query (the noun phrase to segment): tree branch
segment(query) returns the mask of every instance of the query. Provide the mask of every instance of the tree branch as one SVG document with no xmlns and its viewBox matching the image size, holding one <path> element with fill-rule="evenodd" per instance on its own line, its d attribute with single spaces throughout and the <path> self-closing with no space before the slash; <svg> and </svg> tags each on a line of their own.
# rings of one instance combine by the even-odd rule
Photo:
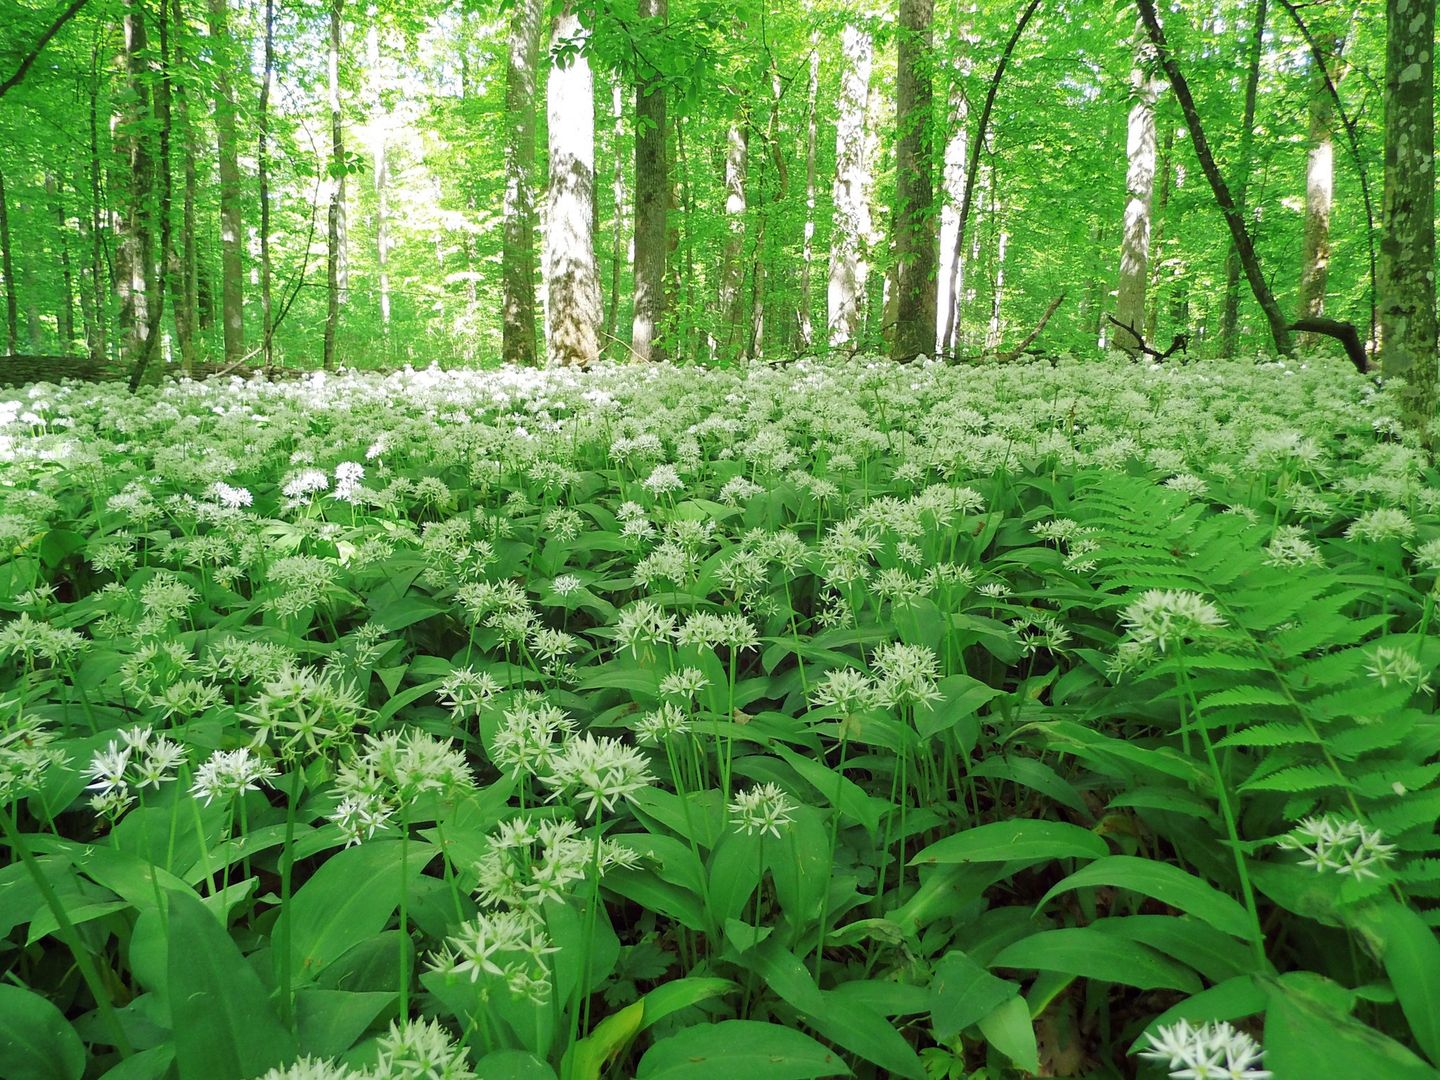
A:
<svg viewBox="0 0 1440 1080">
<path fill-rule="evenodd" d="M 30 52 L 24 57 L 16 71 L 0 86 L 0 98 L 21 82 L 46 46 L 65 24 L 84 7 L 88 0 L 72 0 L 71 4 L 51 25 L 39 39 Z"/>
</svg>

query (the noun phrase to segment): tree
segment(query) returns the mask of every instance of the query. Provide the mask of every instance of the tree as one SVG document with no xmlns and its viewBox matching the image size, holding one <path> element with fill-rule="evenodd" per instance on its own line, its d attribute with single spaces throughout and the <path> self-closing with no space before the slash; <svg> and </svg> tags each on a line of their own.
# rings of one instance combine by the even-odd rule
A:
<svg viewBox="0 0 1440 1080">
<path fill-rule="evenodd" d="M 322 365 L 327 371 L 335 366 L 336 341 L 341 307 L 344 215 L 347 170 L 344 140 L 340 77 L 344 0 L 330 0 L 327 69 L 330 122 L 330 196 L 327 211 L 327 298 Z"/>
<path fill-rule="evenodd" d="M 896 319 L 892 355 L 898 359 L 909 359 L 934 349 L 937 298 L 935 286 L 938 255 L 933 216 L 934 188 L 930 146 L 932 92 L 934 0 L 901 0 L 899 14 L 896 110 L 897 119 L 895 256 L 896 264 Z"/>
<path fill-rule="evenodd" d="M 153 169 L 148 130 L 151 112 L 150 103 L 149 53 L 143 0 L 126 0 L 124 19 L 124 59 L 128 78 L 127 95 L 116 127 L 118 143 L 125 160 L 126 210 L 116 255 L 116 283 L 120 304 L 119 323 L 124 336 L 121 352 L 122 360 L 138 373 L 150 330 L 150 297 L 155 276 L 152 247 L 152 199 Z"/>
<path fill-rule="evenodd" d="M 873 54 L 873 41 L 869 32 L 852 23 L 844 28 L 842 39 L 843 66 L 836 127 L 836 162 L 833 194 L 834 218 L 827 297 L 827 319 L 829 344 L 839 347 L 850 343 L 860 329 L 864 313 L 869 268 L 865 250 L 872 228 L 869 205 L 871 177 L 867 155 L 865 118 Z"/>
<path fill-rule="evenodd" d="M 1324 314 L 1328 267 L 1330 256 L 1330 222 L 1333 198 L 1334 169 L 1333 158 L 1333 132 L 1334 108 L 1325 70 L 1321 61 L 1312 60 L 1309 93 L 1308 149 L 1305 180 L 1306 200 L 1299 296 L 1297 305 L 1299 318 L 1318 318 Z M 1332 61 L 1339 60 L 1344 39 L 1334 34 L 1325 42 L 1323 56 Z"/>
<path fill-rule="evenodd" d="M 1138 349 L 1141 343 L 1141 329 L 1145 322 L 1152 205 L 1157 153 L 1156 103 L 1165 83 L 1157 69 L 1155 47 L 1145 35 L 1143 23 L 1137 30 L 1135 61 L 1130 76 L 1132 99 L 1127 128 L 1126 202 L 1124 210 L 1118 283 L 1115 308 L 1116 344 L 1125 349 Z"/>
<path fill-rule="evenodd" d="M 817 184 L 817 166 L 816 162 L 818 126 L 817 113 L 820 58 L 817 35 L 812 35 L 808 63 L 807 103 L 806 108 L 806 159 L 805 217 L 803 229 L 801 277 L 797 327 L 797 348 L 809 351 L 814 341 L 812 287 L 813 249 Z"/>
<path fill-rule="evenodd" d="M 229 27 L 228 0 L 209 0 L 208 13 L 215 86 L 215 121 L 218 161 L 218 195 L 220 211 L 221 289 L 221 315 L 224 360 L 227 365 L 240 364 L 244 356 L 243 209 L 239 167 L 235 96 L 230 72 L 234 59 L 244 52 L 235 48 Z"/>
<path fill-rule="evenodd" d="M 1427 443 L 1435 439 L 1437 360 L 1435 189 L 1434 53 L 1436 24 L 1436 0 L 1386 0 L 1387 39 L 1384 93 L 1384 178 L 1379 255 L 1380 368 L 1385 375 L 1406 380 L 1402 396 L 1405 419 L 1420 430 Z"/>
<path fill-rule="evenodd" d="M 747 206 L 746 191 L 748 167 L 749 123 L 749 102 L 742 99 L 738 111 L 726 128 L 724 165 L 725 211 L 726 238 L 724 242 L 718 281 L 716 338 L 718 343 L 718 355 L 725 360 L 734 360 L 742 340 L 743 297 L 742 290 L 744 271 L 742 259 L 744 244 Z"/>
<path fill-rule="evenodd" d="M 595 201 L 593 76 L 584 49 L 588 32 L 581 25 L 574 4 L 569 2 L 555 18 L 552 39 L 553 62 L 547 87 L 547 110 L 550 171 L 547 206 L 544 275 L 546 294 L 546 333 L 547 355 L 549 364 L 584 367 L 597 360 L 602 312 L 598 270 L 594 245 Z"/>
<path fill-rule="evenodd" d="M 530 367 L 536 365 L 534 218 L 535 95 L 540 36 L 541 0 L 517 0 L 510 16 L 505 94 L 506 125 L 505 184 L 503 207 L 504 244 L 502 258 L 502 357 L 506 362 Z"/>
<path fill-rule="evenodd" d="M 1267 11 L 1267 0 L 1255 0 L 1254 20 L 1247 48 L 1245 89 L 1238 155 L 1233 171 L 1236 181 L 1234 188 L 1236 204 L 1242 217 L 1246 214 L 1261 56 Z M 1236 355 L 1239 313 L 1239 283 L 1241 268 L 1238 250 L 1233 239 L 1227 252 L 1225 297 L 1222 321 L 1220 352 L 1225 356 Z"/>
<path fill-rule="evenodd" d="M 642 361 L 663 360 L 665 351 L 657 339 L 666 316 L 666 266 L 669 243 L 666 220 L 671 194 L 666 149 L 668 133 L 666 92 L 662 72 L 642 59 L 636 81 L 635 140 L 634 306 L 630 347 L 635 358 Z M 639 15 L 654 29 L 664 27 L 668 17 L 668 0 L 640 0 Z"/>
</svg>

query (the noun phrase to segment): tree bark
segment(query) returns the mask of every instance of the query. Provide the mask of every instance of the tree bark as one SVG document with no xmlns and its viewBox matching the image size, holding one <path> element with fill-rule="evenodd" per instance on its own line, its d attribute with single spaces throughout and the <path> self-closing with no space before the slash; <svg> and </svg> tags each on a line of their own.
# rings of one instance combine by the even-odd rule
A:
<svg viewBox="0 0 1440 1080">
<path fill-rule="evenodd" d="M 866 149 L 865 115 L 873 57 L 873 42 L 869 33 L 854 25 L 846 25 L 841 39 L 845 66 L 841 78 L 836 135 L 836 173 L 833 192 L 834 218 L 827 296 L 827 322 L 829 345 L 837 347 L 850 343 L 860 330 L 864 313 L 869 268 L 865 248 L 872 230 L 869 202 L 871 177 Z"/>
<path fill-rule="evenodd" d="M 667 215 L 671 194 L 666 148 L 668 138 L 666 89 L 660 73 L 642 63 L 636 89 L 634 269 L 634 308 L 632 320 L 631 349 L 636 360 L 653 361 L 664 360 L 664 348 L 656 341 L 666 317 L 666 264 L 669 246 Z M 641 18 L 663 28 L 668 18 L 668 0 L 641 0 L 639 11 Z"/>
<path fill-rule="evenodd" d="M 612 80 L 611 93 L 612 123 L 612 202 L 613 206 L 610 286 L 606 307 L 605 333 L 607 342 L 619 342 L 619 306 L 623 264 L 628 261 L 625 240 L 625 161 L 619 150 L 623 143 L 624 127 L 624 92 L 621 79 L 617 77 Z"/>
<path fill-rule="evenodd" d="M 343 38 L 343 0 L 329 0 L 328 70 L 327 70 L 331 141 L 329 158 L 330 194 L 327 218 L 327 301 L 322 363 L 325 370 L 334 369 L 341 300 L 342 229 L 346 188 L 346 169 L 340 77 L 340 63 Z"/>
<path fill-rule="evenodd" d="M 1248 281 L 1258 303 L 1266 317 L 1276 349 L 1284 356 L 1292 352 L 1292 343 L 1286 322 L 1264 277 L 1243 217 L 1218 169 L 1203 130 L 1202 122 L 1187 83 L 1172 56 L 1152 0 L 1137 0 L 1145 27 L 1182 110 L 1197 157 L 1232 236 Z"/>
<path fill-rule="evenodd" d="M 228 22 L 228 0 L 209 0 L 208 12 L 215 84 L 215 117 L 218 157 L 221 251 L 221 316 L 225 365 L 229 366 L 241 363 L 244 356 L 243 214 L 236 127 L 236 104 L 230 69 L 233 61 L 243 50 L 233 48 Z"/>
<path fill-rule="evenodd" d="M 1156 193 L 1152 210 L 1152 237 L 1151 246 L 1149 294 L 1145 332 L 1146 339 L 1153 341 L 1156 335 L 1160 306 L 1160 290 L 1161 268 L 1166 264 L 1163 255 L 1168 205 L 1172 188 L 1174 132 L 1174 124 L 1166 124 L 1161 142 L 1157 170 L 1159 187 Z"/>
<path fill-rule="evenodd" d="M 896 323 L 892 353 L 893 358 L 911 358 L 934 350 L 936 333 L 938 238 L 933 219 L 934 181 L 930 150 L 932 117 L 934 49 L 933 44 L 934 0 L 900 0 L 897 52 L 896 120 L 898 132 L 896 151 Z"/>
<path fill-rule="evenodd" d="M 536 80 L 539 57 L 542 10 L 541 0 L 517 0 L 511 11 L 505 93 L 507 136 L 505 160 L 506 184 L 503 202 L 502 303 L 502 356 L 505 362 L 522 366 L 537 365 L 536 343 L 534 234 L 535 230 L 534 162 L 535 156 Z"/>
<path fill-rule="evenodd" d="M 732 361 L 741 347 L 743 307 L 742 289 L 744 274 L 742 258 L 744 243 L 747 208 L 746 190 L 748 169 L 749 103 L 743 100 L 739 105 L 739 113 L 727 126 L 724 176 L 726 197 L 725 204 L 725 221 L 726 235 L 718 281 L 716 338 L 719 359 Z"/>
<path fill-rule="evenodd" d="M 105 293 L 106 265 L 102 233 L 101 162 L 99 131 L 99 37 L 97 33 L 92 59 L 88 116 L 90 141 L 89 150 L 89 185 L 90 202 L 88 224 L 82 216 L 81 221 L 89 239 L 88 280 L 85 291 L 89 296 L 90 317 L 87 326 L 87 345 L 91 359 L 97 366 L 105 360 L 107 352 L 107 306 Z"/>
<path fill-rule="evenodd" d="M 1384 180 L 1379 257 L 1380 370 L 1388 377 L 1405 379 L 1402 401 L 1406 421 L 1419 430 L 1427 445 L 1434 444 L 1437 370 L 1435 183 L 1434 55 L 1436 20 L 1436 0 L 1388 0 L 1385 81 L 1385 123 Z"/>
<path fill-rule="evenodd" d="M 258 129 L 257 163 L 260 218 L 259 232 L 262 327 L 262 362 L 266 371 L 273 367 L 273 319 L 272 270 L 270 248 L 269 127 L 269 106 L 271 86 L 274 75 L 274 0 L 264 0 L 263 62 L 257 121 Z"/>
<path fill-rule="evenodd" d="M 554 19 L 553 46 L 568 45 L 578 50 L 551 68 L 547 88 L 547 109 L 550 169 L 545 237 L 545 260 L 547 361 L 552 365 L 585 367 L 597 360 L 602 310 L 594 243 L 594 120 L 593 75 L 582 47 L 589 31 L 582 27 L 572 1 Z"/>
<path fill-rule="evenodd" d="M 15 71 L 0 86 L 0 99 L 22 81 L 43 50 L 64 25 L 84 7 L 88 0 L 73 0 L 70 4 L 45 31 L 23 58 Z"/>
<path fill-rule="evenodd" d="M 1299 319 L 1314 319 L 1324 315 L 1330 245 L 1330 220 L 1333 197 L 1333 131 L 1334 109 L 1325 70 L 1313 59 L 1309 103 L 1309 145 L 1306 170 L 1306 203 L 1298 309 Z M 1343 39 L 1333 35 L 1325 41 L 1325 57 L 1330 60 L 1339 59 Z M 1308 344 L 1313 340 L 1307 335 L 1301 342 Z"/>
<path fill-rule="evenodd" d="M 371 7 L 372 22 L 367 35 L 369 65 L 372 84 L 372 122 L 374 126 L 373 165 L 373 186 L 376 198 L 376 247 L 378 300 L 382 331 L 388 341 L 391 316 L 391 301 L 388 262 L 388 155 L 386 126 L 388 119 L 381 94 L 379 30 L 373 19 L 374 11 Z"/>
<path fill-rule="evenodd" d="M 0 172 L 0 270 L 4 276 L 6 296 L 6 333 L 7 355 L 15 355 L 18 351 L 18 307 L 7 199 L 3 174 Z"/>
<path fill-rule="evenodd" d="M 1267 0 L 1255 0 L 1254 23 L 1247 50 L 1244 101 L 1238 155 L 1231 174 L 1237 178 L 1234 190 L 1236 204 L 1243 218 L 1247 211 L 1247 197 L 1260 66 L 1267 10 Z M 1226 268 L 1226 282 L 1221 332 L 1221 356 L 1234 356 L 1238 345 L 1239 287 L 1241 268 L 1238 251 L 1233 241 L 1227 251 Z"/>
<path fill-rule="evenodd" d="M 1130 77 L 1133 99 L 1127 126 L 1127 150 L 1126 205 L 1124 210 L 1119 274 L 1114 318 L 1119 327 L 1115 343 L 1121 348 L 1129 350 L 1139 349 L 1146 312 L 1146 298 L 1152 219 L 1152 199 L 1156 167 L 1157 141 L 1155 107 L 1165 82 L 1155 74 L 1155 49 L 1142 33 Z"/>
<path fill-rule="evenodd" d="M 172 244 L 169 253 L 169 293 L 174 311 L 176 335 L 184 371 L 193 374 L 199 361 L 198 257 L 195 227 L 198 180 L 195 167 L 194 134 L 189 107 L 188 79 L 192 65 L 189 61 L 189 29 L 184 19 L 180 0 L 171 0 L 171 26 L 176 36 L 175 49 L 180 75 L 173 79 L 175 108 L 180 126 L 183 188 L 179 248 Z"/>
<path fill-rule="evenodd" d="M 61 187 L 53 173 L 46 172 L 44 178 L 46 192 L 50 202 L 56 225 L 56 252 L 61 271 L 62 292 L 57 308 L 57 324 L 60 340 L 60 352 L 67 355 L 72 349 L 75 337 L 74 314 L 75 290 L 69 248 L 69 232 Z"/>
<path fill-rule="evenodd" d="M 124 53 L 128 84 L 117 134 L 126 164 L 125 177 L 126 213 L 116 255 L 116 283 L 120 304 L 121 352 L 122 362 L 136 370 L 146 348 L 150 325 L 150 304 L 153 279 L 152 252 L 152 209 L 153 167 L 145 125 L 151 113 L 144 0 L 127 0 L 124 18 Z"/>
<path fill-rule="evenodd" d="M 809 73 L 807 88 L 806 183 L 805 201 L 806 211 L 803 229 L 801 276 L 800 280 L 797 328 L 797 348 L 801 351 L 811 350 L 814 341 L 812 283 L 812 270 L 814 259 L 814 246 L 817 168 L 816 162 L 818 135 L 817 111 L 820 61 L 818 33 L 812 33 L 808 67 Z"/>
</svg>

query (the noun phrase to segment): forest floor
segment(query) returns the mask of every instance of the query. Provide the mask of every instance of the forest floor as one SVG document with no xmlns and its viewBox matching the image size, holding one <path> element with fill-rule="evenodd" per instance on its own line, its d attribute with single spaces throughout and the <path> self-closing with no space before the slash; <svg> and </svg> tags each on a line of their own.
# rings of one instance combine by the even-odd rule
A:
<svg viewBox="0 0 1440 1080">
<path fill-rule="evenodd" d="M 1439 665 L 1440 477 L 1398 427 L 1392 399 L 1342 361 L 1141 366 L 1069 360 L 959 368 L 859 360 L 723 370 L 669 367 L 320 374 L 288 380 L 40 385 L 0 394 L 0 824 L 13 858 L 0 877 L 0 1072 L 26 1076 L 712 1078 L 1194 1075 L 1204 1061 L 1240 1077 L 1433 1076 L 1440 1058 L 1437 819 L 1440 736 L 1430 679 Z"/>
</svg>

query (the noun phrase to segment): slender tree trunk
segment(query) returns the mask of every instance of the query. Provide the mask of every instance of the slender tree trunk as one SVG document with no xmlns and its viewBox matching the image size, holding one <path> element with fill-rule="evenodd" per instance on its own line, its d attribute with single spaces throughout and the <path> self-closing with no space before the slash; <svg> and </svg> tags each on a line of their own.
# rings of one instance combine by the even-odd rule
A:
<svg viewBox="0 0 1440 1080">
<path fill-rule="evenodd" d="M 547 360 L 552 365 L 586 367 L 598 358 L 602 310 L 594 243 L 594 112 L 593 79 L 588 59 L 582 52 L 551 68 L 547 88 L 547 109 L 550 168 L 545 254 Z M 589 32 L 581 26 L 573 2 L 567 4 L 554 20 L 553 41 L 556 45 L 567 42 L 582 46 Z"/>
<path fill-rule="evenodd" d="M 230 70 L 235 58 L 244 53 L 232 45 L 229 27 L 228 0 L 209 0 L 208 13 L 215 85 L 215 120 L 218 150 L 221 256 L 221 314 L 224 360 L 227 365 L 239 364 L 244 358 L 243 210 L 236 127 L 236 102 Z"/>
<path fill-rule="evenodd" d="M 1234 194 L 1237 207 L 1243 217 L 1247 212 L 1247 200 L 1259 75 L 1268 0 L 1255 0 L 1254 22 L 1247 49 L 1245 90 L 1239 149 L 1233 174 L 1236 178 Z M 1233 240 L 1226 254 L 1226 284 L 1221 332 L 1221 356 L 1234 356 L 1238 346 L 1239 291 L 1241 268 L 1238 251 Z"/>
<path fill-rule="evenodd" d="M 624 133 L 624 94 L 622 82 L 618 77 L 613 80 L 611 90 L 612 128 L 612 199 L 613 207 L 610 281 L 605 328 L 607 342 L 619 342 L 619 305 L 623 263 L 628 261 L 625 240 L 625 209 L 626 199 L 624 158 L 620 152 Z"/>
<path fill-rule="evenodd" d="M 696 289 L 694 225 L 695 206 L 685 146 L 683 114 L 676 114 L 671 121 L 675 137 L 676 175 L 672 177 L 666 196 L 670 213 L 667 229 L 668 266 L 665 281 L 667 311 L 675 324 L 672 334 L 682 355 L 691 356 L 694 348 Z M 682 245 L 681 233 L 682 227 L 684 256 L 683 279 L 679 256 Z"/>
<path fill-rule="evenodd" d="M 518 0 L 511 9 L 505 92 L 507 139 L 505 158 L 506 185 L 503 202 L 502 301 L 502 358 L 508 363 L 523 366 L 537 365 L 536 345 L 534 223 L 535 210 L 534 177 L 536 104 L 535 100 L 542 12 L 541 0 Z"/>
<path fill-rule="evenodd" d="M 62 354 L 68 354 L 73 347 L 75 336 L 74 316 L 75 296 L 74 281 L 70 256 L 68 220 L 64 205 L 62 188 L 52 173 L 46 172 L 44 179 L 46 191 L 56 223 L 56 252 L 60 266 L 62 291 L 57 308 L 57 324 Z"/>
<path fill-rule="evenodd" d="M 117 290 L 120 302 L 120 326 L 123 337 L 122 361 L 134 370 L 145 353 L 150 327 L 150 307 L 153 277 L 152 248 L 152 210 L 153 166 L 145 128 L 151 115 L 144 0 L 127 0 L 124 19 L 124 48 L 128 85 L 117 135 L 126 161 L 126 217 L 116 256 Z"/>
<path fill-rule="evenodd" d="M 258 132 L 257 164 L 260 219 L 259 232 L 262 327 L 262 363 L 267 370 L 273 367 L 273 328 L 272 266 L 270 250 L 269 117 L 270 92 L 274 76 L 274 0 L 265 0 L 263 30 L 263 63 L 257 120 Z"/>
<path fill-rule="evenodd" d="M 1115 319 L 1127 329 L 1117 329 L 1116 344 L 1125 349 L 1137 349 L 1145 319 L 1149 253 L 1152 223 L 1152 201 L 1157 149 L 1155 106 L 1164 83 L 1156 74 L 1153 49 L 1142 35 L 1130 79 L 1134 96 L 1127 127 L 1127 200 L 1125 205 Z"/>
<path fill-rule="evenodd" d="M 849 24 L 842 34 L 842 51 L 845 65 L 841 78 L 836 135 L 836 174 L 834 184 L 834 220 L 827 295 L 827 320 L 829 344 L 837 347 L 849 344 L 861 330 L 869 268 L 865 248 L 872 230 L 870 211 L 870 172 L 866 149 L 865 119 L 873 55 L 873 40 L 868 32 Z"/>
<path fill-rule="evenodd" d="M 812 277 L 817 182 L 817 155 L 818 129 L 817 112 L 820 58 L 818 33 L 812 33 L 807 90 L 806 183 L 805 203 L 806 212 L 803 230 L 801 277 L 800 281 L 797 328 L 797 350 L 806 352 L 813 347 L 814 337 L 813 318 Z"/>
<path fill-rule="evenodd" d="M 669 246 L 666 216 L 672 194 L 665 151 L 668 137 L 666 93 L 662 75 L 646 68 L 638 76 L 636 94 L 634 269 L 634 309 L 632 321 L 631 348 L 635 358 L 642 361 L 663 360 L 665 352 L 656 339 L 666 318 L 666 263 Z M 662 27 L 668 21 L 668 0 L 640 0 L 639 16 Z"/>
<path fill-rule="evenodd" d="M 323 346 L 323 367 L 328 370 L 334 369 L 341 300 L 342 223 L 346 190 L 346 173 L 340 76 L 344 0 L 329 0 L 328 66 L 327 70 L 331 141 L 329 158 L 330 194 L 327 216 L 327 302 Z"/>
<path fill-rule="evenodd" d="M 169 298 L 174 312 L 175 329 L 184 372 L 192 374 L 199 359 L 199 339 L 197 297 L 197 252 L 194 232 L 197 183 L 194 156 L 193 128 L 190 120 L 187 82 L 192 65 L 188 61 L 188 31 L 179 0 L 171 0 L 170 27 L 176 37 L 174 50 L 181 76 L 172 78 L 174 103 L 181 135 L 182 177 L 183 186 L 179 245 L 170 244 L 166 255 Z"/>
<path fill-rule="evenodd" d="M 387 138 L 388 115 L 381 94 L 379 30 L 374 18 L 375 10 L 371 7 L 371 24 L 367 37 L 369 66 L 372 83 L 371 111 L 374 128 L 373 165 L 373 183 L 376 200 L 376 250 L 379 310 L 383 334 L 388 342 L 391 317 L 391 300 L 388 261 L 388 194 L 389 168 Z"/>
<path fill-rule="evenodd" d="M 1264 277 L 1241 211 L 1235 202 L 1216 164 L 1203 130 L 1202 122 L 1187 83 L 1171 53 L 1152 0 L 1137 0 L 1143 23 L 1181 108 L 1198 160 L 1210 186 L 1238 251 L 1241 263 L 1256 299 L 1266 317 L 1276 349 L 1281 355 L 1288 355 L 1293 347 L 1287 324 Z"/>
<path fill-rule="evenodd" d="M 1418 429 L 1427 445 L 1435 444 L 1437 357 L 1435 183 L 1434 51 L 1436 23 L 1436 0 L 1388 0 L 1385 82 L 1385 120 L 1384 187 L 1379 258 L 1380 367 L 1385 376 L 1405 379 L 1402 401 L 1407 422 Z"/>
<path fill-rule="evenodd" d="M 990 172 L 990 191 L 989 206 L 992 228 L 997 231 L 990 316 L 985 342 L 985 351 L 990 352 L 998 349 L 1004 334 L 1003 305 L 1005 282 L 1005 266 L 1009 242 L 1009 234 L 1004 224 L 997 167 L 992 166 Z"/>
<path fill-rule="evenodd" d="M 934 0 L 900 0 L 897 56 L 896 232 L 895 236 L 897 315 L 892 356 L 905 360 L 934 350 L 936 341 L 938 237 L 933 222 L 934 185 L 930 149 L 930 136 L 934 62 L 933 35 Z"/>
<path fill-rule="evenodd" d="M 89 139 L 89 187 L 90 201 L 88 222 L 83 215 L 80 219 L 88 241 L 88 282 L 84 292 L 89 294 L 90 319 L 87 325 L 87 344 L 90 357 L 97 366 L 105 361 L 107 352 L 107 309 L 105 285 L 107 273 L 102 233 L 101 161 L 99 131 L 99 69 L 100 39 L 97 31 L 92 57 L 88 109 Z"/>
<path fill-rule="evenodd" d="M 725 165 L 725 219 L 726 235 L 718 281 L 716 337 L 721 360 L 733 360 L 741 344 L 743 307 L 742 288 L 744 275 L 743 254 L 747 208 L 746 186 L 748 169 L 749 102 L 740 102 L 739 113 L 727 126 Z"/>
<path fill-rule="evenodd" d="M 1318 318 L 1324 315 L 1330 245 L 1330 220 L 1333 197 L 1333 130 L 1334 108 L 1324 70 L 1312 60 L 1309 106 L 1309 146 L 1306 171 L 1306 204 L 1298 308 L 1298 318 Z M 1342 38 L 1333 35 L 1322 43 L 1326 61 L 1338 60 L 1342 48 Z M 1304 334 L 1301 343 L 1314 344 L 1315 335 Z M 1342 74 L 1337 65 L 1331 76 L 1338 80 Z"/>
<path fill-rule="evenodd" d="M 9 356 L 18 352 L 18 308 L 8 208 L 3 173 L 0 173 L 0 271 L 4 275 L 6 298 L 6 351 Z"/>
<path fill-rule="evenodd" d="M 1153 342 L 1157 330 L 1159 310 L 1161 306 L 1160 297 L 1161 268 L 1166 264 L 1163 256 L 1168 204 L 1171 192 L 1173 167 L 1174 124 L 1166 124 L 1160 149 L 1158 169 L 1159 186 L 1152 211 L 1153 230 L 1152 234 L 1148 309 L 1145 330 L 1146 339 Z"/>
<path fill-rule="evenodd" d="M 958 223 L 960 204 L 963 198 L 968 145 L 968 108 L 958 80 L 951 99 L 952 134 L 947 142 L 943 161 L 939 248 L 939 274 L 937 282 L 936 349 L 939 354 L 953 354 L 955 350 L 956 316 L 963 284 L 963 260 L 961 256 Z"/>
</svg>

